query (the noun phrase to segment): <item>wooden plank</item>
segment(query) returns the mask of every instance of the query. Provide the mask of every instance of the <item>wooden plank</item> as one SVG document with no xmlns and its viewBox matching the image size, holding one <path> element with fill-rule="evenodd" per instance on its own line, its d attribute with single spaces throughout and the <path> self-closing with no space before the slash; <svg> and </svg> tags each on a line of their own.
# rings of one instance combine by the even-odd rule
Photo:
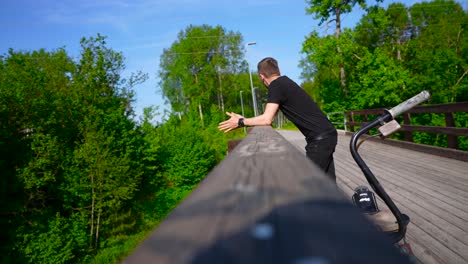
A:
<svg viewBox="0 0 468 264">
<path fill-rule="evenodd" d="M 403 163 L 398 166 L 412 166 L 425 167 L 427 168 L 428 164 L 435 169 L 440 173 L 440 178 L 449 179 L 454 178 L 461 178 L 465 183 L 466 181 L 465 172 L 466 162 L 458 160 L 446 158 L 447 157 L 434 157 L 434 154 L 430 152 L 426 153 L 419 151 L 408 151 L 407 149 L 398 147 L 391 144 L 383 149 L 390 151 L 382 151 L 382 146 L 378 144 L 374 145 L 368 145 L 369 152 L 378 152 L 384 155 L 388 155 L 389 158 L 394 159 L 400 159 L 397 161 Z M 383 143 L 386 141 L 381 141 L 377 141 Z M 348 136 L 347 139 L 351 139 Z"/>
<path fill-rule="evenodd" d="M 427 126 L 407 125 L 401 125 L 401 131 L 414 132 L 432 133 L 435 134 L 443 134 L 455 136 L 468 136 L 468 128 L 448 127 Z M 347 125 L 354 126 L 363 126 L 369 123 L 367 122 L 347 122 Z"/>
<path fill-rule="evenodd" d="M 401 127 L 401 131 L 405 132 L 405 139 L 410 142 L 413 142 L 412 132 L 417 132 L 447 135 L 447 144 L 449 149 L 458 149 L 458 136 L 468 136 L 468 128 L 461 128 L 455 127 L 454 117 L 454 113 L 461 112 L 465 113 L 468 112 L 468 102 L 458 102 L 460 103 L 441 104 L 437 105 L 417 106 L 404 113 L 403 117 L 404 119 L 404 123 Z M 363 126 L 367 123 L 368 115 L 382 115 L 386 110 L 382 108 L 379 109 L 355 110 L 344 112 L 344 116 L 351 116 L 350 122 L 346 122 L 347 126 L 351 127 L 351 131 L 354 132 L 354 126 Z M 409 117 L 410 113 L 419 114 L 445 114 L 446 127 L 412 125 Z M 363 116 L 364 122 L 355 122 L 354 115 Z M 463 160 L 468 161 L 467 155 L 464 155 Z M 454 154 L 449 152 L 441 152 L 441 154 Z"/>
<path fill-rule="evenodd" d="M 467 163 L 462 161 L 449 159 L 420 152 L 416 152 L 381 144 L 372 141 L 364 143 L 360 150 L 362 155 L 387 191 L 404 213 L 410 215 L 412 222 L 408 229 L 408 238 L 420 263 L 468 263 L 468 203 L 466 199 L 468 191 L 468 178 L 466 174 Z M 353 192 L 353 188 L 366 182 L 362 173 L 353 160 L 349 152 L 349 137 L 340 136 L 335 157 L 338 185 L 349 197 Z M 295 139 L 295 146 L 300 150 L 304 144 L 299 139 Z M 443 193 L 454 190 L 460 190 L 453 194 Z M 379 198 L 379 206 L 384 205 Z M 447 186 L 443 185 L 444 181 Z"/>
<path fill-rule="evenodd" d="M 404 124 L 407 125 L 411 125 L 410 113 L 409 115 L 409 113 L 405 113 L 403 114 Z M 405 140 L 411 142 L 413 142 L 413 137 L 411 132 L 410 131 L 407 131 L 403 134 L 405 134 Z"/>
<path fill-rule="evenodd" d="M 426 188 L 436 195 L 439 194 L 442 199 L 453 199 L 464 203 L 468 202 L 468 196 L 462 185 L 456 186 L 450 185 L 436 179 L 440 175 L 427 167 L 420 167 L 409 164 L 403 168 L 394 168 L 402 163 L 398 160 L 397 160 L 383 159 L 383 154 L 380 160 L 378 159 L 379 153 L 375 153 L 372 155 L 368 155 L 362 156 L 368 161 L 368 165 L 372 167 L 375 171 L 376 175 L 380 175 L 384 179 L 394 179 L 392 180 L 400 179 L 411 185 L 414 189 L 422 188 Z M 398 175 L 403 169 L 406 173 L 404 177 Z M 382 162 L 392 162 L 391 164 L 383 165 Z M 463 207 L 459 208 L 463 210 Z"/>
<path fill-rule="evenodd" d="M 410 244 L 416 259 L 416 263 L 433 264 L 438 264 L 443 263 L 439 257 L 432 255 L 425 245 L 420 243 L 412 234 L 411 230 L 412 224 L 407 232 L 406 239 Z M 340 189 L 344 191 L 345 194 L 349 197 L 353 196 L 355 183 L 350 182 L 347 177 L 343 177 L 337 176 L 337 182 Z M 342 164 L 338 163 L 337 166 L 337 173 L 340 175 L 344 175 L 342 172 L 346 171 L 347 173 L 346 167 L 340 168 Z M 383 203 L 381 199 L 378 199 L 378 204 L 381 205 Z"/>
<path fill-rule="evenodd" d="M 365 115 L 363 114 L 372 115 L 380 115 L 384 113 L 384 109 L 382 108 L 378 108 L 380 109 L 376 109 L 358 110 L 353 110 L 345 112 L 346 113 L 350 113 L 352 115 Z"/>
<path fill-rule="evenodd" d="M 126 259 L 121 263 L 308 263 L 313 260 L 323 263 L 348 263 L 350 259 L 358 263 L 409 263 L 407 259 L 401 256 L 382 234 L 375 229 L 323 173 L 299 151 L 269 127 L 256 127 L 247 136 L 205 179 L 186 200 L 181 203 L 142 244 Z"/>
<path fill-rule="evenodd" d="M 453 113 L 445 113 L 446 128 L 447 127 L 456 127 L 456 126 Z M 447 137 L 448 147 L 451 148 L 457 149 L 458 147 L 458 140 L 456 136 L 450 135 Z"/>
<path fill-rule="evenodd" d="M 415 203 L 411 204 L 411 208 L 407 206 L 406 199 L 399 199 L 401 196 L 391 191 L 388 191 L 390 196 L 391 196 L 400 209 L 411 217 L 411 223 L 408 228 L 409 240 L 411 244 L 415 241 L 425 246 L 424 247 L 423 253 L 432 252 L 429 254 L 443 257 L 443 262 L 440 258 L 436 263 L 464 263 L 466 260 L 466 254 L 468 247 L 460 241 L 458 241 L 455 237 L 446 235 L 447 226 L 436 220 L 436 224 L 440 225 L 440 228 L 436 226 L 419 214 L 421 210 L 414 211 L 418 201 L 415 201 Z M 346 186 L 347 191 L 350 196 L 352 193 L 351 186 L 357 186 L 365 183 L 363 181 L 351 182 L 348 177 L 345 183 L 342 181 Z M 422 213 L 426 216 L 437 213 L 438 212 L 429 212 L 422 209 Z M 380 201 L 379 206 L 384 209 L 384 204 Z M 421 254 L 416 256 L 421 259 Z M 422 260 L 426 259 L 423 255 Z M 384 186 L 389 187 L 385 183 Z M 423 263 L 427 263 L 424 260 Z"/>
<path fill-rule="evenodd" d="M 468 128 L 448 127 L 427 126 L 405 125 L 401 125 L 401 131 L 422 132 L 426 133 L 443 134 L 455 136 L 468 136 Z"/>
<path fill-rule="evenodd" d="M 413 150 L 424 153 L 429 153 L 432 155 L 437 155 L 442 157 L 446 157 L 446 158 L 459 160 L 467 162 L 468 160 L 468 151 L 464 151 L 453 149 L 438 147 L 431 146 L 422 144 L 418 144 L 410 142 L 403 141 L 390 139 L 386 139 L 382 140 L 377 138 L 368 139 L 372 141 L 377 141 L 383 144 L 391 145 L 400 148 L 411 150 Z M 345 133 L 350 135 L 353 133 Z"/>
<path fill-rule="evenodd" d="M 423 105 L 417 106 L 409 110 L 408 113 L 447 113 L 464 112 L 468 112 L 468 102 L 458 102 L 456 103 L 443 104 L 429 105 Z M 345 114 L 360 115 L 368 114 L 379 115 L 384 113 L 385 108 L 380 108 L 376 109 L 358 110 L 353 110 L 345 112 Z"/>
<path fill-rule="evenodd" d="M 428 244 L 424 241 L 420 241 L 417 236 L 416 236 L 412 234 L 414 233 L 411 232 L 407 233 L 407 242 L 410 243 L 412 250 L 416 257 L 419 263 L 426 264 L 439 264 L 444 263 L 444 261 L 441 257 L 441 256 L 435 254 L 427 248 L 426 244 Z"/>
<path fill-rule="evenodd" d="M 447 195 L 452 195 L 449 197 L 456 199 L 460 198 L 465 199 L 468 203 L 468 194 L 466 191 L 468 186 L 468 182 L 465 176 L 466 174 L 462 172 L 467 163 L 460 161 L 452 162 L 450 167 L 441 170 L 447 160 L 443 158 L 440 162 L 432 156 L 424 155 L 420 154 L 410 159 L 406 154 L 396 153 L 392 153 L 395 148 L 386 148 L 384 152 L 379 148 L 378 144 L 362 144 L 365 146 L 361 150 L 361 154 L 368 162 L 374 166 L 384 167 L 383 172 L 385 177 L 403 173 L 400 170 L 407 172 L 405 178 L 410 181 L 423 183 L 430 181 L 434 191 L 443 192 Z M 383 164 L 386 159 L 389 166 Z"/>
<path fill-rule="evenodd" d="M 456 102 L 458 103 L 441 104 L 431 105 L 427 105 L 419 106 L 415 107 L 408 112 L 413 113 L 445 113 L 464 112 L 468 112 L 468 102 Z"/>
<path fill-rule="evenodd" d="M 447 247 L 457 253 L 461 257 L 468 260 L 468 235 L 466 223 L 466 220 L 459 226 L 450 223 L 450 212 L 434 207 L 433 204 L 427 201 L 429 197 L 419 197 L 413 193 L 404 190 L 400 188 L 396 189 L 390 182 L 385 181 L 381 181 L 382 184 L 386 189 L 389 194 L 402 211 L 410 216 L 412 225 L 415 225 L 429 233 L 443 243 L 447 245 Z M 357 186 L 365 183 L 363 180 L 357 181 L 348 179 L 347 184 Z M 411 226 L 407 229 L 410 230 Z M 381 202 L 379 205 L 383 205 Z"/>
<path fill-rule="evenodd" d="M 394 165 L 391 167 L 400 167 L 396 169 L 404 169 L 405 172 L 409 170 L 413 172 L 414 176 L 409 177 L 415 177 L 419 181 L 429 180 L 431 184 L 434 181 L 448 185 L 461 191 L 457 192 L 467 198 L 466 186 L 468 188 L 468 183 L 466 175 L 466 162 L 437 157 L 435 160 L 434 155 L 411 151 L 407 151 L 403 149 L 394 147 L 388 147 L 382 148 L 381 144 L 364 143 L 361 151 L 364 158 L 371 162 L 376 161 L 377 165 L 382 164 L 382 160 L 387 159 L 392 161 Z M 345 145 L 341 147 L 345 158 L 350 160 L 350 165 L 356 166 L 349 152 L 348 147 L 350 137 L 344 137 L 340 136 L 339 141 L 339 145 Z M 298 149 L 303 151 L 305 144 L 303 139 L 298 138 Z M 435 186 L 435 190 L 441 186 Z M 341 151 L 340 148 L 336 150 Z"/>
<path fill-rule="evenodd" d="M 408 193 L 413 193 L 425 199 L 429 199 L 433 202 L 433 206 L 437 206 L 442 210 L 450 210 L 451 214 L 459 218 L 455 222 L 459 226 L 463 226 L 464 230 L 468 228 L 468 226 L 465 219 L 468 219 L 467 204 L 465 197 L 466 191 L 458 193 L 460 196 L 453 195 L 447 196 L 448 192 L 443 186 L 436 187 L 424 181 L 424 178 L 420 176 L 427 176 L 421 172 L 433 170 L 430 166 L 433 164 L 430 164 L 418 171 L 407 170 L 407 166 L 402 166 L 396 171 L 394 167 L 395 162 L 391 160 L 384 162 L 380 158 L 380 162 L 376 161 L 370 162 L 368 163 L 369 167 L 373 170 L 381 183 L 385 186 L 398 190 L 399 192 L 404 191 Z M 358 178 L 364 180 L 362 173 L 352 159 L 348 156 L 343 155 L 335 158 L 344 163 L 351 175 L 357 175 Z M 347 154 L 344 149 L 338 149 L 338 151 Z M 375 157 L 380 155 L 376 152 L 373 152 Z M 390 151 L 385 151 L 389 156 Z M 461 202 L 460 200 L 465 200 L 465 202 Z M 421 179 L 413 179 L 419 177 Z"/>
</svg>

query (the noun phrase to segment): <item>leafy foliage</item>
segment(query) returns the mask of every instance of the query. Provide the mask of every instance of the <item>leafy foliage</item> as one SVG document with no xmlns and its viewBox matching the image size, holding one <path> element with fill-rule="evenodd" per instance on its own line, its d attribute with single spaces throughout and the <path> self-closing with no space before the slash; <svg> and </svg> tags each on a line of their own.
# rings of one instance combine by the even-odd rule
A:
<svg viewBox="0 0 468 264">
<path fill-rule="evenodd" d="M 332 15 L 337 24 L 337 12 L 350 12 L 353 5 L 357 3 L 366 8 L 366 13 L 354 29 L 346 29 L 340 34 L 322 36 L 314 30 L 303 43 L 302 52 L 305 56 L 300 65 L 303 69 L 302 76 L 312 89 L 317 101 L 323 104 L 322 108 L 327 112 L 362 109 L 391 107 L 424 90 L 430 90 L 432 97 L 429 103 L 434 104 L 467 101 L 468 71 L 468 44 L 467 37 L 468 15 L 459 3 L 451 0 L 436 0 L 431 2 L 417 3 L 407 8 L 403 3 L 392 3 L 386 8 L 375 6 L 368 7 L 364 1 L 305 1 L 311 6 L 306 10 L 322 23 L 329 22 Z M 417 133 L 414 137 L 416 142 L 443 146 L 447 144 L 443 136 Z M 414 117 L 411 124 L 438 125 L 445 126 L 443 117 L 424 118 Z M 344 86 L 342 72 L 346 72 L 346 86 Z M 463 137 L 460 142 L 462 149 L 465 144 Z"/>
<path fill-rule="evenodd" d="M 133 87 L 147 78 L 145 74 L 136 73 L 127 80 L 120 77 L 124 66 L 123 55 L 106 47 L 105 37 L 99 36 L 81 40 L 81 57 L 74 62 L 63 49 L 52 51 L 15 52 L 11 50 L 0 59 L 0 131 L 1 207 L 0 220 L 1 228 L 8 231 L 1 243 L 2 262 L 15 263 L 46 263 L 99 262 L 118 261 L 183 198 L 191 191 L 224 156 L 226 143 L 224 136 L 216 130 L 216 125 L 222 118 L 218 108 L 207 107 L 204 124 L 201 124 L 196 111 L 190 111 L 180 119 L 172 114 L 164 125 L 151 123 L 155 113 L 154 109 L 147 109 L 143 121 L 135 122 L 131 105 L 133 101 Z"/>
<path fill-rule="evenodd" d="M 233 111 L 239 108 L 239 95 L 242 90 L 245 102 L 249 102 L 248 98 L 252 98 L 249 82 L 247 63 L 243 58 L 244 54 L 244 49 L 241 43 L 243 39 L 240 33 L 229 31 L 220 26 L 213 27 L 208 25 L 196 26 L 191 25 L 178 33 L 178 39 L 172 43 L 171 47 L 164 50 L 160 60 L 160 69 L 159 74 L 161 91 L 170 104 L 174 112 L 180 115 L 186 114 L 197 107 L 199 112 L 209 111 L 212 105 L 216 104 L 222 113 L 226 110 Z M 254 86 L 262 87 L 260 81 L 256 79 Z M 250 112 L 251 107 L 245 109 Z"/>
</svg>

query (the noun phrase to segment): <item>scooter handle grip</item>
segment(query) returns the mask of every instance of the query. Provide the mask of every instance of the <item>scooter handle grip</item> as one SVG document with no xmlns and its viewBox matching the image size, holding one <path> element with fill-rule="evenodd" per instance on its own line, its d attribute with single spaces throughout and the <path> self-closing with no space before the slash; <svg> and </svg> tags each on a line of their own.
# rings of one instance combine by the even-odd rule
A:
<svg viewBox="0 0 468 264">
<path fill-rule="evenodd" d="M 399 115 L 405 112 L 419 104 L 427 100 L 431 97 L 431 95 L 429 91 L 426 90 L 403 102 L 389 110 L 388 111 L 391 115 L 394 118 Z"/>
</svg>

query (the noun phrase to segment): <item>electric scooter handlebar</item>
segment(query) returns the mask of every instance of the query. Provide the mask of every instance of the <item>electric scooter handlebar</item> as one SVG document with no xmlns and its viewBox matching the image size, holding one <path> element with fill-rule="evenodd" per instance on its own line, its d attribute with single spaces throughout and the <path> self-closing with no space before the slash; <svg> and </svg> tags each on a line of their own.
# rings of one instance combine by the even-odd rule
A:
<svg viewBox="0 0 468 264">
<path fill-rule="evenodd" d="M 403 113 L 427 100 L 431 97 L 431 94 L 426 90 L 403 102 L 389 110 L 388 111 L 392 117 L 393 118 Z"/>
<path fill-rule="evenodd" d="M 359 154 L 357 144 L 359 137 L 368 132 L 373 128 L 380 126 L 385 123 L 391 121 L 395 117 L 407 111 L 417 105 L 429 99 L 430 95 L 429 91 L 424 91 L 391 109 L 384 112 L 385 113 L 375 120 L 361 127 L 352 137 L 350 143 L 350 151 L 355 161 L 362 171 L 368 182 L 377 195 L 382 198 L 382 199 L 396 218 L 398 225 L 398 231 L 390 234 L 391 239 L 395 243 L 403 239 L 406 233 L 406 227 L 409 222 L 409 216 L 402 214 L 398 208 L 382 186 Z"/>
</svg>

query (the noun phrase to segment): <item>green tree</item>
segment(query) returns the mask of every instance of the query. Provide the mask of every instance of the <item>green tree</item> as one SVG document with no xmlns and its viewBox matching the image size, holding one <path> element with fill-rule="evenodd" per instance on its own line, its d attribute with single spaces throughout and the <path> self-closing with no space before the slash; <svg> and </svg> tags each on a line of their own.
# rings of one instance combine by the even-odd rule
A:
<svg viewBox="0 0 468 264">
<path fill-rule="evenodd" d="M 133 94 L 131 88 L 139 80 L 145 80 L 140 76 L 132 78 L 126 83 L 122 83 L 120 74 L 124 66 L 122 55 L 106 47 L 105 38 L 99 35 L 95 38 L 83 39 L 81 43 L 82 47 L 81 58 L 73 77 L 76 94 L 74 100 L 80 122 L 78 128 L 78 140 L 67 168 L 68 172 L 62 188 L 69 203 L 64 205 L 85 212 L 89 217 L 89 234 L 90 246 L 96 249 L 99 245 L 99 238 L 109 236 L 113 228 L 120 228 L 114 225 L 112 217 L 120 212 L 125 212 L 137 190 L 142 172 L 140 163 L 142 139 L 135 130 L 135 123 L 130 119 L 132 112 L 130 106 Z"/>
<path fill-rule="evenodd" d="M 429 88 L 433 93 L 432 103 L 444 103 L 460 101 L 468 89 L 468 80 L 466 77 L 468 73 L 468 34 L 466 33 L 468 28 L 468 14 L 463 9 L 461 5 L 453 1 L 443 1 L 437 0 L 432 2 L 422 3 L 413 5 L 410 9 L 412 20 L 414 27 L 414 34 L 418 36 L 410 42 L 406 57 L 408 57 L 406 66 L 413 72 L 419 86 Z"/>
<path fill-rule="evenodd" d="M 242 60 L 243 52 L 243 48 L 241 47 L 242 37 L 239 33 L 229 32 L 220 26 L 214 27 L 206 25 L 200 26 L 190 26 L 179 33 L 178 38 L 169 48 L 164 50 L 161 60 L 159 76 L 161 77 L 160 85 L 164 96 L 168 99 L 174 112 L 179 113 L 186 113 L 190 105 L 197 107 L 202 118 L 202 109 L 208 109 L 213 102 L 217 102 L 220 110 L 230 104 L 226 100 L 225 91 L 231 88 L 233 75 L 234 76 L 246 70 L 246 63 Z"/>
<path fill-rule="evenodd" d="M 359 73 L 356 77 L 356 81 L 350 84 L 350 89 L 353 96 L 347 103 L 349 109 L 364 109 L 379 108 L 396 105 L 414 95 L 414 90 L 410 89 L 414 87 L 411 73 L 400 64 L 392 59 L 378 48 L 371 52 L 367 52 L 360 61 L 356 64 L 356 72 Z"/>
<path fill-rule="evenodd" d="M 77 245 L 76 243 L 80 243 L 73 234 L 73 232 L 69 232 L 75 228 L 72 227 L 73 223 L 66 218 L 62 217 L 57 213 L 55 217 L 51 217 L 46 226 L 46 230 L 39 229 L 26 232 L 21 238 L 24 244 L 23 253 L 27 256 L 30 263 L 68 263 L 76 261 L 75 252 Z M 81 246 L 83 246 L 83 241 L 81 241 Z"/>
<path fill-rule="evenodd" d="M 301 63 L 304 78 L 315 82 L 324 103 L 324 108 L 331 112 L 339 109 L 369 106 L 392 106 L 400 96 L 395 96 L 391 94 L 403 94 L 408 97 L 424 89 L 432 90 L 432 103 L 443 103 L 461 101 L 466 97 L 467 68 L 466 51 L 467 39 L 466 35 L 467 15 L 458 3 L 451 1 L 434 1 L 406 7 L 400 3 L 393 3 L 386 9 L 375 6 L 369 8 L 354 30 L 346 31 L 340 35 L 340 39 L 336 40 L 331 36 L 321 36 L 314 30 L 304 42 L 302 51 L 306 56 Z M 347 71 L 348 93 L 347 97 L 337 89 L 339 76 L 337 69 L 340 65 Z M 322 23 L 328 19 L 324 6 L 316 5 L 312 10 L 318 19 L 322 13 Z M 383 89 L 389 94 L 388 99 L 380 98 L 378 102 L 374 101 L 378 93 L 377 89 Z M 338 45 L 341 49 L 341 53 L 337 53 L 334 49 Z M 367 100 L 369 104 L 362 104 Z M 382 63 L 379 67 L 376 62 Z M 368 87 L 371 83 L 374 87 Z"/>
<path fill-rule="evenodd" d="M 367 12 L 356 27 L 356 41 L 361 45 L 366 47 L 371 51 L 378 47 L 385 50 L 388 54 L 391 57 L 401 61 L 405 50 L 406 44 L 413 36 L 413 32 L 411 24 L 410 15 L 408 10 L 402 3 L 392 3 L 386 10 L 382 7 L 374 6 L 370 7 Z"/>
<path fill-rule="evenodd" d="M 351 12 L 353 7 L 358 3 L 362 8 L 366 8 L 366 1 L 364 0 L 305 0 L 308 5 L 306 9 L 306 13 L 314 15 L 314 19 L 320 19 L 319 26 L 325 22 L 329 23 L 335 21 L 335 36 L 338 40 L 340 37 L 342 32 L 341 21 L 341 15 Z M 339 63 L 340 75 L 340 84 L 342 88 L 345 98 L 347 94 L 346 73 L 344 63 L 345 63 L 342 59 Z M 340 56 L 342 53 L 342 48 L 339 44 L 335 46 L 336 51 Z M 331 20 L 328 19 L 333 16 L 335 17 Z"/>
<path fill-rule="evenodd" d="M 346 95 L 341 85 L 340 78 L 340 73 L 339 68 L 341 64 L 348 73 L 348 80 L 352 83 L 356 66 L 367 49 L 356 44 L 354 38 L 354 33 L 350 30 L 345 30 L 341 37 L 337 38 L 333 36 L 328 36 L 320 37 L 317 31 L 313 31 L 303 43 L 302 52 L 307 56 L 301 61 L 301 65 L 307 65 L 303 70 L 302 76 L 307 76 L 307 79 L 314 81 L 314 85 L 318 91 L 316 93 L 318 100 L 323 102 L 325 111 L 338 111 L 338 109 L 328 109 L 330 104 L 334 102 L 334 106 L 342 105 L 344 107 L 346 99 L 353 94 Z M 337 54 L 336 49 L 337 45 L 341 47 L 341 52 Z"/>
<path fill-rule="evenodd" d="M 0 131 L 2 182 L 1 187 L 5 189 L 1 197 L 2 206 L 1 227 L 8 231 L 7 239 L 2 240 L 2 254 L 7 262 L 69 262 L 84 258 L 89 252 L 90 239 L 93 248 L 105 245 L 108 238 L 127 228 L 132 222 L 116 215 L 126 215 L 132 205 L 131 201 L 138 189 L 144 164 L 140 163 L 144 139 L 135 127 L 131 106 L 133 96 L 132 87 L 145 79 L 145 74 L 136 74 L 125 80 L 119 75 L 124 66 L 122 55 L 106 47 L 105 37 L 99 36 L 82 40 L 82 56 L 78 62 L 74 62 L 63 49 L 50 52 L 42 50 L 31 52 L 15 52 L 11 50 L 1 58 L 0 77 Z"/>
<path fill-rule="evenodd" d="M 0 71 L 0 168 L 2 172 L 0 198 L 1 207 L 0 220 L 1 228 L 6 231 L 5 238 L 1 243 L 2 258 L 9 262 L 21 261 L 23 257 L 14 250 L 16 237 L 18 228 L 26 224 L 34 226 L 46 220 L 49 208 L 57 205 L 53 192 L 58 189 L 54 186 L 55 181 L 60 179 L 60 157 L 64 153 L 63 148 L 68 141 L 56 135 L 66 135 L 72 131 L 73 127 L 65 127 L 72 123 L 68 116 L 67 101 L 66 94 L 70 86 L 70 74 L 74 69 L 74 64 L 63 49 L 50 52 L 43 50 L 31 52 L 15 52 L 11 50 L 2 57 Z"/>
<path fill-rule="evenodd" d="M 409 7 L 399 3 L 392 3 L 386 8 L 371 6 L 355 28 L 342 32 L 339 39 L 328 36 L 321 36 L 314 30 L 304 42 L 302 51 L 306 56 L 301 62 L 303 78 L 312 81 L 326 112 L 332 112 L 342 110 L 391 107 L 423 90 L 430 90 L 432 95 L 430 103 L 449 103 L 467 100 L 468 83 L 467 49 L 468 41 L 466 31 L 468 22 L 467 13 L 460 4 L 454 1 L 438 0 L 430 2 L 417 3 Z M 411 123 L 421 125 L 444 126 L 443 115 L 413 115 Z M 416 142 L 442 146 L 447 145 L 444 136 L 423 133 L 415 133 L 414 138 Z M 334 9 L 325 9 L 336 3 L 327 2 L 330 6 L 324 5 L 313 6 L 312 12 L 316 13 L 316 18 L 322 18 L 321 22 L 328 21 L 327 12 Z M 348 90 L 346 96 L 340 92 L 339 74 L 337 70 L 339 66 L 345 69 Z M 463 126 L 463 114 L 455 116 L 458 126 Z M 335 47 L 340 47 L 341 54 L 336 51 Z M 465 144 L 462 139 L 461 146 Z"/>
</svg>

